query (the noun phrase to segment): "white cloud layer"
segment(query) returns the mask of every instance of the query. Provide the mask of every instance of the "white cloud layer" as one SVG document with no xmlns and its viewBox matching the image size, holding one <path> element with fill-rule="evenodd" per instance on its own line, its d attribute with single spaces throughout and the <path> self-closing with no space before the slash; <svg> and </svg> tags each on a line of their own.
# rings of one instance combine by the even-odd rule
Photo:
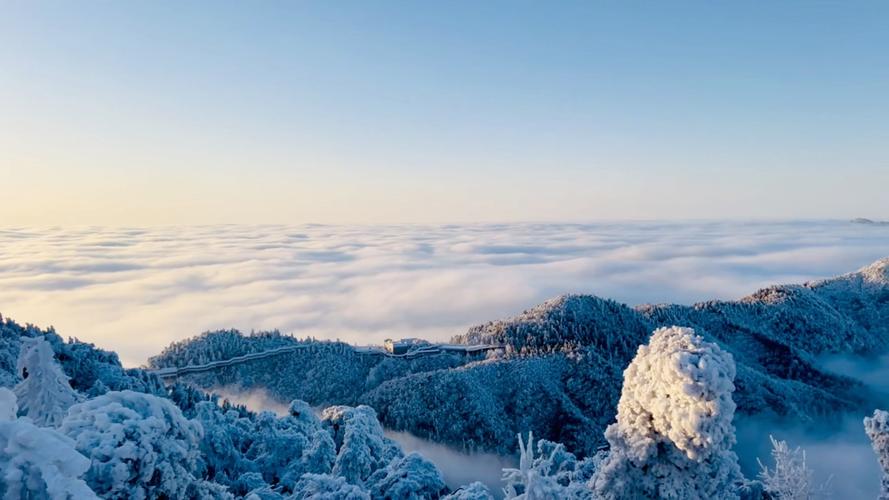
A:
<svg viewBox="0 0 889 500">
<path fill-rule="evenodd" d="M 737 298 L 771 283 L 796 282 L 848 272 L 889 254 L 889 227 L 833 222 L 733 223 L 637 223 L 408 226 L 223 226 L 140 228 L 10 228 L 0 231 L 0 313 L 42 326 L 54 325 L 62 336 L 74 336 L 119 352 L 125 365 L 139 365 L 169 342 L 218 328 L 268 329 L 364 344 L 404 336 L 446 339 L 473 324 L 511 315 L 562 292 L 592 293 L 632 304 L 647 302 L 691 302 L 712 298 Z"/>
</svg>

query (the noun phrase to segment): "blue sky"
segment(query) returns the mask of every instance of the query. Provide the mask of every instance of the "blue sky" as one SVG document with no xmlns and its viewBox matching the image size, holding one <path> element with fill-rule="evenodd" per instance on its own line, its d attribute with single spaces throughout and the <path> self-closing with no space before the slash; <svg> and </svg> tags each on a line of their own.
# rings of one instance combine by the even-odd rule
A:
<svg viewBox="0 0 889 500">
<path fill-rule="evenodd" d="M 886 2 L 553 2 L 16 2 L 2 3 L 0 19 L 0 170 L 5 186 L 0 225 L 310 222 L 445 222 L 537 220 L 889 217 L 889 8 Z"/>
</svg>

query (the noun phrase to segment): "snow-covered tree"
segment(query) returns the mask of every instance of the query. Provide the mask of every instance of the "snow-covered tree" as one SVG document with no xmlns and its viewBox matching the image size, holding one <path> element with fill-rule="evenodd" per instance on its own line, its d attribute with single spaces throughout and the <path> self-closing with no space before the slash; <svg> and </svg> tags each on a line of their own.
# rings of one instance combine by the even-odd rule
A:
<svg viewBox="0 0 889 500">
<path fill-rule="evenodd" d="M 72 406 L 59 430 L 74 440 L 76 449 L 89 458 L 91 462 L 85 479 L 96 493 L 106 498 L 138 499 L 165 497 L 170 498 L 184 498 L 201 480 L 194 475 L 199 453 L 199 442 L 202 432 L 200 424 L 185 418 L 179 409 L 168 400 L 151 395 L 130 391 L 112 392 Z"/>
<path fill-rule="evenodd" d="M 384 468 L 378 470 L 367 479 L 368 488 L 373 498 L 423 499 L 440 497 L 446 486 L 441 474 L 433 463 L 427 460 L 414 451 L 403 457 L 395 459 Z"/>
<path fill-rule="evenodd" d="M 518 469 L 510 468 L 504 469 L 503 480 L 506 484 L 504 494 L 507 499 L 538 500 L 561 497 L 564 489 L 553 476 L 548 475 L 536 466 L 534 457 L 533 444 L 533 434 L 529 434 L 527 444 L 523 440 L 522 436 L 518 435 L 520 454 L 520 463 Z"/>
<path fill-rule="evenodd" d="M 509 499 L 538 500 L 553 498 L 588 498 L 592 495 L 586 483 L 591 473 L 588 469 L 594 469 L 600 458 L 596 457 L 580 462 L 560 444 L 541 439 L 537 444 L 538 457 L 535 457 L 533 446 L 533 434 L 529 433 L 527 444 L 524 442 L 522 436 L 518 436 L 520 452 L 520 463 L 518 469 L 510 468 L 504 469 L 503 480 L 506 484 L 504 491 L 505 497 Z"/>
<path fill-rule="evenodd" d="M 268 411 L 257 414 L 225 404 L 221 407 L 213 401 L 204 401 L 194 405 L 194 416 L 201 424 L 204 431 L 200 446 L 201 453 L 199 469 L 206 478 L 229 486 L 233 494 L 242 495 L 262 490 L 267 487 L 287 494 L 304 473 L 324 474 L 331 472 L 336 456 L 335 445 L 331 433 L 324 429 L 307 404 L 301 401 L 292 402 L 288 414 L 278 418 Z"/>
<path fill-rule="evenodd" d="M 25 378 L 14 388 L 18 401 L 20 413 L 30 418 L 36 425 L 58 427 L 69 408 L 81 399 L 77 392 L 69 385 L 68 378 L 54 359 L 53 347 L 42 336 L 33 338 L 24 338 L 19 356 L 17 367 L 19 374 Z"/>
<path fill-rule="evenodd" d="M 873 416 L 864 419 L 864 424 L 865 430 L 872 443 L 873 448 L 878 457 L 882 472 L 880 500 L 889 500 L 889 412 L 881 410 L 876 410 Z"/>
<path fill-rule="evenodd" d="M 0 497 L 7 500 L 24 499 L 78 500 L 99 498 L 80 477 L 89 469 L 89 460 L 75 450 L 71 440 L 54 429 L 35 426 L 28 418 L 16 418 L 17 406 L 14 393 L 6 388 L 0 388 Z"/>
<path fill-rule="evenodd" d="M 758 460 L 761 469 L 759 475 L 766 493 L 775 500 L 807 500 L 826 495 L 827 489 L 827 483 L 819 486 L 815 486 L 814 473 L 807 465 L 805 451 L 799 448 L 790 449 L 786 441 L 781 441 L 770 436 L 772 447 L 772 456 L 775 463 L 773 470 Z"/>
<path fill-rule="evenodd" d="M 248 500 L 283 500 L 285 497 L 280 493 L 267 485 L 250 491 L 242 497 Z"/>
<path fill-rule="evenodd" d="M 322 474 L 305 474 L 295 486 L 293 493 L 287 500 L 370 500 L 370 495 L 366 492 L 357 486 L 347 482 L 345 478 Z"/>
<path fill-rule="evenodd" d="M 288 406 L 287 416 L 291 419 L 293 424 L 307 430 L 312 431 L 319 429 L 321 425 L 321 421 L 315 414 L 311 406 L 307 402 L 294 398 Z"/>
<path fill-rule="evenodd" d="M 362 405 L 357 407 L 338 406 L 328 407 L 322 414 L 322 420 L 326 428 L 332 433 L 337 450 L 337 454 L 333 469 L 333 475 L 344 477 L 351 484 L 364 485 L 366 480 L 377 470 L 388 465 L 392 460 L 401 457 L 400 447 L 384 436 L 382 427 L 376 417 L 376 413 L 371 407 Z"/>
<path fill-rule="evenodd" d="M 640 346 L 636 355 L 624 373 L 624 382 L 615 423 L 609 426 L 605 435 L 612 448 L 593 479 L 594 494 L 605 499 L 642 498 L 697 499 L 737 498 L 735 487 L 741 477 L 736 455 L 732 450 L 735 438 L 732 422 L 735 406 L 732 397 L 735 366 L 731 355 L 712 343 L 706 342 L 689 328 L 671 327 L 656 329 L 647 345 Z"/>
<path fill-rule="evenodd" d="M 447 496 L 443 497 L 443 500 L 495 500 L 488 488 L 482 483 L 477 481 L 461 487 Z"/>
<path fill-rule="evenodd" d="M 328 432 L 323 430 L 317 430 L 312 433 L 307 435 L 307 444 L 303 449 L 298 463 L 292 463 L 288 466 L 287 473 L 298 477 L 305 473 L 325 473 L 330 471 L 335 463 L 336 455 L 334 441 Z"/>
<path fill-rule="evenodd" d="M 335 456 L 335 447 L 331 434 L 322 429 L 320 422 L 314 415 L 301 414 L 293 412 L 280 418 L 269 412 L 262 412 L 253 419 L 254 426 L 250 436 L 252 441 L 244 454 L 244 458 L 250 461 L 270 485 L 282 484 L 288 491 L 304 473 L 329 473 L 334 464 Z"/>
</svg>

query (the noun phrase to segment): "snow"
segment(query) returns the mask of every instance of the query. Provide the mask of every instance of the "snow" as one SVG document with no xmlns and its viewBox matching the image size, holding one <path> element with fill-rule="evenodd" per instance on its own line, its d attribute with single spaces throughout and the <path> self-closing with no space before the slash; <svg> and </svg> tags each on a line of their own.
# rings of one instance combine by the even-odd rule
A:
<svg viewBox="0 0 889 500">
<path fill-rule="evenodd" d="M 857 273 L 861 275 L 865 281 L 871 283 L 879 285 L 889 285 L 889 258 L 884 258 L 860 269 Z"/>
<path fill-rule="evenodd" d="M 74 500 L 98 498 L 80 477 L 86 472 L 90 464 L 89 460 L 74 449 L 74 442 L 54 429 L 35 426 L 28 418 L 15 418 L 16 400 L 13 392 L 5 388 L 0 388 L 0 497 L 9 500 L 29 498 L 37 499 L 48 498 L 54 500 Z"/>
<path fill-rule="evenodd" d="M 200 480 L 195 475 L 202 429 L 199 423 L 186 419 L 180 410 L 167 399 L 131 391 L 109 393 L 73 406 L 59 429 L 73 440 L 78 451 L 90 458 L 91 464 L 86 475 L 87 482 L 97 494 L 109 497 L 123 497 L 139 500 L 164 496 L 172 498 L 184 497 L 192 484 Z"/>
</svg>

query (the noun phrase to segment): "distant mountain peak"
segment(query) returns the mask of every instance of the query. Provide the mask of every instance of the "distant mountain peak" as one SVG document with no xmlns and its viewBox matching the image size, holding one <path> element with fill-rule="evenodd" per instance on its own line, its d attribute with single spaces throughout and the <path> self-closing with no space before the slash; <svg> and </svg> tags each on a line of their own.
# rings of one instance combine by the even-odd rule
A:
<svg viewBox="0 0 889 500">
<path fill-rule="evenodd" d="M 878 260 L 870 265 L 864 267 L 857 271 L 864 279 L 866 281 L 878 284 L 889 285 L 889 257 Z"/>
<path fill-rule="evenodd" d="M 889 225 L 889 221 L 878 221 L 866 218 L 856 218 L 849 221 L 857 224 L 880 225 Z"/>
</svg>

